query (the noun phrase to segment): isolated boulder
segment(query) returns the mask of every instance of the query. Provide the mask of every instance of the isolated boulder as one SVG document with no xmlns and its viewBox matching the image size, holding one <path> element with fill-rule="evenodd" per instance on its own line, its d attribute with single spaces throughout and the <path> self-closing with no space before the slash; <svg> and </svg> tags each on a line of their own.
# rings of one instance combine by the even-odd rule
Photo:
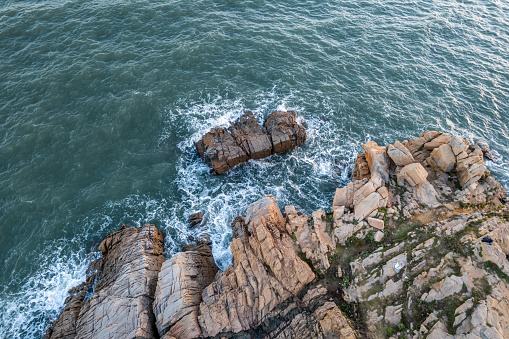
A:
<svg viewBox="0 0 509 339">
<path fill-rule="evenodd" d="M 188 217 L 188 223 L 190 228 L 194 228 L 198 226 L 202 223 L 203 220 L 203 216 L 201 212 L 197 212 L 192 214 Z"/>
<path fill-rule="evenodd" d="M 272 113 L 267 117 L 263 127 L 258 122 L 256 118 L 252 112 L 248 111 L 231 124 L 230 128 L 214 127 L 199 140 L 195 144 L 198 153 L 204 162 L 209 163 L 216 174 L 222 174 L 238 164 L 245 162 L 251 159 L 259 159 L 295 148 L 304 142 L 306 138 L 306 133 L 304 127 L 296 122 L 296 113 L 293 111 L 276 111 Z"/>
</svg>

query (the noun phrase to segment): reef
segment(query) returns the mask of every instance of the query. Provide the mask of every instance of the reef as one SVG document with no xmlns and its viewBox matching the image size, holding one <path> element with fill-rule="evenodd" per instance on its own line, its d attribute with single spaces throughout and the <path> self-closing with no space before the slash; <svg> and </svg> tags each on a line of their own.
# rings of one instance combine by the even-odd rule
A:
<svg viewBox="0 0 509 339">
<path fill-rule="evenodd" d="M 275 111 L 268 115 L 262 127 L 252 112 L 248 111 L 241 116 L 228 128 L 214 127 L 198 141 L 194 144 L 203 161 L 209 163 L 216 174 L 223 174 L 238 164 L 246 162 L 251 159 L 258 159 L 267 157 L 273 154 L 285 152 L 302 144 L 306 138 L 305 128 L 296 121 L 296 111 Z"/>
<path fill-rule="evenodd" d="M 412 338 L 506 338 L 509 328 L 509 206 L 505 189 L 489 173 L 482 158 L 490 150 L 484 145 L 470 144 L 466 139 L 434 131 L 426 131 L 418 138 L 381 146 L 373 141 L 366 143 L 356 161 L 351 183 L 336 190 L 330 210 L 319 209 L 308 216 L 288 205 L 281 211 L 274 197 L 269 195 L 251 204 L 243 217 L 237 217 L 232 223 L 231 251 L 234 260 L 223 272 L 215 264 L 209 239 L 205 236 L 186 246 L 185 250 L 168 259 L 163 258 L 163 235 L 154 225 L 122 229 L 107 235 L 98 248 L 102 256 L 90 264 L 86 282 L 72 289 L 60 314 L 48 328 L 44 338 Z M 189 219 L 191 223 L 202 218 L 197 215 Z"/>
</svg>

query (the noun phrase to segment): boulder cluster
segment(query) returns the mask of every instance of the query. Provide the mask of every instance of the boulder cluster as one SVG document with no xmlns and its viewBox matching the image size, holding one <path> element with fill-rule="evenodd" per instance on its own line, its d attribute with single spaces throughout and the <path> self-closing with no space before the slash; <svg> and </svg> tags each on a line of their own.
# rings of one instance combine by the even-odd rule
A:
<svg viewBox="0 0 509 339">
<path fill-rule="evenodd" d="M 275 111 L 268 115 L 262 127 L 252 112 L 248 111 L 241 116 L 228 128 L 214 127 L 198 141 L 194 144 L 202 160 L 210 164 L 215 174 L 222 174 L 238 164 L 246 162 L 251 159 L 260 159 L 278 153 L 285 152 L 298 146 L 304 142 L 306 138 L 305 128 L 296 122 L 296 111 Z"/>
<path fill-rule="evenodd" d="M 286 206 L 283 214 L 273 196 L 269 195 L 251 204 L 243 217 L 237 217 L 232 223 L 231 247 L 233 262 L 223 272 L 215 265 L 208 236 L 203 236 L 169 259 L 163 257 L 163 235 L 151 224 L 136 229 L 124 228 L 108 235 L 99 247 L 102 257 L 90 264 L 86 282 L 71 290 L 61 313 L 48 329 L 45 338 L 356 338 L 507 338 L 509 327 L 509 205 L 504 188 L 491 176 L 484 163 L 483 155 L 490 150 L 445 133 L 426 131 L 420 138 L 399 142 L 383 147 L 372 141 L 363 146 L 364 152 L 357 157 L 351 183 L 336 190 L 331 211 L 318 210 L 307 216 L 292 206 Z M 188 218 L 192 228 L 202 222 L 202 215 L 198 213 Z"/>
<path fill-rule="evenodd" d="M 230 244 L 234 262 L 223 271 L 219 270 L 214 262 L 209 239 L 198 240 L 195 245 L 167 260 L 162 255 L 163 236 L 153 225 L 145 225 L 137 229 L 125 228 L 108 235 L 99 247 L 103 257 L 90 264 L 87 282 L 71 290 L 65 306 L 45 335 L 46 339 L 65 338 L 249 338 L 255 337 L 290 338 L 318 337 L 323 338 L 355 338 L 354 330 L 336 304 L 329 299 L 327 290 L 314 282 L 315 274 L 309 265 L 296 254 L 293 240 L 285 230 L 286 222 L 273 196 L 268 196 L 250 205 L 244 218 L 239 216 L 233 223 L 233 237 Z"/>
</svg>

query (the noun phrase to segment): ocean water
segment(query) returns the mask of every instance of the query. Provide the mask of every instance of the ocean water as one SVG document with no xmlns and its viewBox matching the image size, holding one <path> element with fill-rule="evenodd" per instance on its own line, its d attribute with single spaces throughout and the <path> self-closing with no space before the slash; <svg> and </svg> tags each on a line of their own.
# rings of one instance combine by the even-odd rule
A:
<svg viewBox="0 0 509 339">
<path fill-rule="evenodd" d="M 105 234 L 121 227 L 153 223 L 166 233 L 166 256 L 178 251 L 194 233 L 186 227 L 187 215 L 200 209 L 208 220 L 203 231 L 211 235 L 216 262 L 224 269 L 231 261 L 229 247 L 231 220 L 244 213 L 249 203 L 273 193 L 281 207 L 291 203 L 306 214 L 319 208 L 330 209 L 335 188 L 345 185 L 362 144 L 371 139 L 383 144 L 418 137 L 423 130 L 434 129 L 487 141 L 499 160 L 487 163 L 494 176 L 509 189 L 509 4 L 505 1 L 376 1 L 202 1 L 85 1 L 81 0 L 19 1 L 0 0 L 0 251 L 0 338 L 41 338 L 48 320 L 54 319 L 66 299 L 68 289 L 82 281 L 96 246 Z M 212 176 L 196 154 L 192 143 L 214 125 L 224 125 L 249 109 L 261 120 L 275 109 L 295 109 L 309 136 L 299 149 L 242 165 L 222 176 Z"/>
</svg>

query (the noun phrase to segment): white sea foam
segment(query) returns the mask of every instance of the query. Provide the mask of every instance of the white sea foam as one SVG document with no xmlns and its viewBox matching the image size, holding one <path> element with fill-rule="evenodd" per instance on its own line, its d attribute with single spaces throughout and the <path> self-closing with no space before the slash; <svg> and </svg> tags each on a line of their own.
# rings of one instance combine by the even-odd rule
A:
<svg viewBox="0 0 509 339">
<path fill-rule="evenodd" d="M 63 246 L 58 244 L 48 247 L 43 255 L 36 259 L 41 263 L 39 270 L 24 283 L 19 291 L 2 299 L 0 306 L 0 333 L 10 338 L 36 338 L 41 336 L 44 331 L 48 320 L 53 320 L 64 303 L 68 290 L 84 281 L 88 264 L 87 256 L 81 251 L 73 254 L 69 257 L 62 256 Z"/>
<path fill-rule="evenodd" d="M 179 230 L 178 238 L 183 241 L 188 236 L 203 232 L 208 233 L 213 243 L 213 252 L 218 265 L 224 269 L 231 261 L 231 254 L 229 250 L 229 241 L 231 237 L 231 222 L 236 216 L 243 215 L 249 204 L 268 194 L 273 194 L 282 208 L 291 203 L 304 212 L 309 213 L 319 208 L 329 209 L 335 188 L 344 185 L 347 181 L 360 145 L 354 138 L 339 138 L 341 128 L 326 116 L 332 113 L 332 109 L 318 114 L 306 110 L 293 93 L 279 96 L 275 88 L 271 90 L 261 94 L 254 100 L 256 107 L 247 107 L 242 100 L 231 100 L 218 96 L 208 96 L 201 101 L 191 102 L 178 102 L 168 109 L 168 131 L 188 136 L 179 143 L 180 155 L 176 162 L 176 166 L 178 173 L 176 182 L 179 192 L 174 202 L 177 212 L 170 228 Z M 195 151 L 194 143 L 213 126 L 226 126 L 247 110 L 252 110 L 261 123 L 270 112 L 277 110 L 286 110 L 290 108 L 297 111 L 299 121 L 307 126 L 307 140 L 301 147 L 286 153 L 248 162 L 233 169 L 221 176 L 211 175 L 208 166 L 202 163 Z M 207 221 L 206 227 L 196 232 L 187 229 L 186 216 L 198 210 L 202 211 Z M 169 252 L 179 249 L 170 247 L 179 242 L 172 238 L 176 234 L 167 228 Z M 161 142 L 172 135 L 168 133 L 162 136 Z"/>
<path fill-rule="evenodd" d="M 129 220 L 133 226 L 150 222 L 155 223 L 166 233 L 165 244 L 167 257 L 177 253 L 191 236 L 195 237 L 203 233 L 209 234 L 213 243 L 213 253 L 217 263 L 223 270 L 232 260 L 229 245 L 231 235 L 231 222 L 236 216 L 243 215 L 250 204 L 268 194 L 273 194 L 282 208 L 290 203 L 307 215 L 319 208 L 330 209 L 335 188 L 343 186 L 349 181 L 355 159 L 363 143 L 373 139 L 385 144 L 411 137 L 420 132 L 401 130 L 382 129 L 374 122 L 372 126 L 363 126 L 357 131 L 351 129 L 351 125 L 343 120 L 351 118 L 343 115 L 326 98 L 310 105 L 299 100 L 299 93 L 279 95 L 275 87 L 270 91 L 259 94 L 249 107 L 242 99 L 232 100 L 219 95 L 207 95 L 200 101 L 177 101 L 167 109 L 167 130 L 163 132 L 160 140 L 161 144 L 176 134 L 181 137 L 174 163 L 177 173 L 174 181 L 176 192 L 161 192 L 161 196 L 155 197 L 133 194 L 119 201 L 110 202 L 96 215 L 92 215 L 82 222 L 86 225 L 100 225 L 90 234 L 86 226 L 78 241 L 82 243 L 88 239 L 99 239 L 114 226 L 113 214 L 117 216 L 115 220 Z M 252 110 L 261 123 L 272 110 L 297 110 L 298 121 L 307 127 L 307 141 L 298 148 L 285 153 L 257 160 L 238 166 L 222 176 L 211 175 L 209 168 L 197 155 L 193 143 L 214 126 L 226 126 L 247 110 Z M 73 254 L 62 243 L 48 245 L 40 259 L 41 267 L 15 294 L 6 296 L 0 306 L 0 333 L 7 333 L 14 338 L 41 337 L 47 318 L 54 319 L 63 305 L 69 289 L 84 280 L 89 258 L 83 249 Z M 187 216 L 197 211 L 202 211 L 207 222 L 204 228 L 192 230 L 187 227 Z M 501 181 L 508 183 L 507 166 L 501 155 L 497 162 L 487 161 L 488 169 L 502 173 Z M 455 129 L 454 134 L 465 135 L 472 140 L 477 136 L 471 131 Z"/>
</svg>

